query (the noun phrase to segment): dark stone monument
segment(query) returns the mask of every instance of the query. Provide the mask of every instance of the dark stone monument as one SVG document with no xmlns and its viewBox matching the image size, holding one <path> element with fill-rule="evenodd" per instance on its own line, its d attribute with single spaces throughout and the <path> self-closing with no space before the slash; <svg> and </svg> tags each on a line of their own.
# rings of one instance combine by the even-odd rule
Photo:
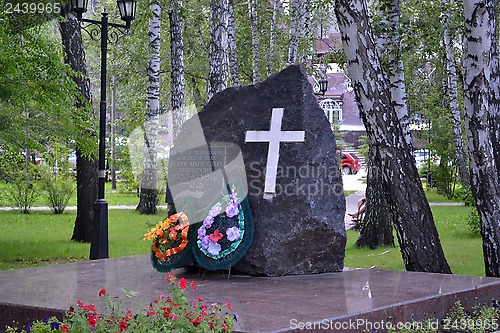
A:
<svg viewBox="0 0 500 333">
<path fill-rule="evenodd" d="M 326 116 L 318 104 L 302 67 L 294 65 L 256 85 L 230 88 L 216 95 L 198 115 L 204 137 L 209 146 L 217 142 L 233 143 L 241 149 L 246 175 L 248 196 L 255 227 L 253 245 L 234 268 L 238 271 L 254 275 L 275 276 L 297 274 L 307 274 L 342 271 L 345 252 L 346 236 L 344 223 L 345 205 L 341 176 L 337 160 L 335 139 Z M 177 137 L 175 145 L 193 140 L 192 123 L 199 120 L 189 119 Z M 230 163 L 232 157 L 225 156 L 225 163 Z M 169 169 L 169 180 L 176 175 Z"/>
</svg>

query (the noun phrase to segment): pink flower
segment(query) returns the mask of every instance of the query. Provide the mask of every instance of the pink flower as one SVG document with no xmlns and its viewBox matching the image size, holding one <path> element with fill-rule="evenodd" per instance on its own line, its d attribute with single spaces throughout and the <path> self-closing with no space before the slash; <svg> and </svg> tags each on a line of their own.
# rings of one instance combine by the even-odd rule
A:
<svg viewBox="0 0 500 333">
<path fill-rule="evenodd" d="M 240 232 L 238 228 L 239 227 L 231 227 L 233 228 L 228 228 L 226 231 L 227 239 L 232 242 L 233 242 L 239 239 L 240 237 Z"/>
<path fill-rule="evenodd" d="M 238 204 L 234 202 L 231 202 L 226 208 L 226 216 L 230 218 L 235 216 L 239 214 L 239 211 Z"/>
<path fill-rule="evenodd" d="M 214 221 L 214 217 L 210 216 L 208 216 L 204 219 L 203 223 L 203 227 L 208 228 L 210 228 L 212 225 Z"/>
<path fill-rule="evenodd" d="M 185 278 L 181 278 L 180 280 L 180 284 L 179 285 L 182 290 L 185 290 L 187 287 L 187 280 Z"/>
<path fill-rule="evenodd" d="M 222 205 L 218 204 L 211 208 L 211 210 L 209 212 L 209 216 L 213 218 L 214 217 L 215 217 L 220 214 L 221 210 L 221 206 Z"/>
<path fill-rule="evenodd" d="M 210 240 L 209 239 L 209 244 L 207 250 L 207 252 L 214 256 L 219 254 L 221 250 L 221 245 L 217 243 Z"/>
</svg>

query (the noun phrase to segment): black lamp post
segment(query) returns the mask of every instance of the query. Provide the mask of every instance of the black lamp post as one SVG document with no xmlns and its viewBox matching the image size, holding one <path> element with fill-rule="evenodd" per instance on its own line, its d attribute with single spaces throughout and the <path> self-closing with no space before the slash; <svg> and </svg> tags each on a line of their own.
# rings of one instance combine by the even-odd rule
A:
<svg viewBox="0 0 500 333">
<path fill-rule="evenodd" d="M 83 14 L 87 11 L 88 0 L 70 0 L 71 8 L 75 12 L 83 30 L 87 32 L 93 40 L 99 40 L 99 33 L 100 31 L 101 51 L 101 89 L 99 125 L 99 168 L 98 175 L 99 179 L 98 190 L 98 198 L 94 204 L 94 222 L 92 228 L 92 235 L 90 253 L 90 259 L 99 259 L 108 258 L 109 253 L 108 248 L 108 204 L 104 198 L 105 188 L 105 147 L 106 125 L 106 93 L 107 49 L 108 41 L 115 42 L 121 37 L 126 34 L 131 22 L 135 18 L 136 4 L 136 0 L 117 0 L 117 5 L 122 19 L 127 24 L 123 25 L 108 22 L 108 13 L 104 10 L 100 21 L 83 18 Z M 117 29 L 108 34 L 109 27 Z M 86 26 L 83 22 L 88 23 Z"/>
<path fill-rule="evenodd" d="M 328 80 L 325 78 L 318 80 L 319 88 L 319 89 L 322 95 L 324 95 L 328 88 Z"/>
</svg>

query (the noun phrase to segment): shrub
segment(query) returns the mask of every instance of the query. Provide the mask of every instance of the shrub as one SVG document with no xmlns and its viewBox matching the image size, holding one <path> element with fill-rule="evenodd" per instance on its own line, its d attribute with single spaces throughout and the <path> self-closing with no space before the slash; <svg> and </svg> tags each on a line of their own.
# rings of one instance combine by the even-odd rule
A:
<svg viewBox="0 0 500 333">
<path fill-rule="evenodd" d="M 12 170 L 8 172 L 8 183 L 7 192 L 8 200 L 13 208 L 18 208 L 23 213 L 28 214 L 34 202 L 39 196 L 41 192 L 39 182 L 38 167 L 32 163 L 25 162 L 23 168 Z"/>
<path fill-rule="evenodd" d="M 470 231 L 476 235 L 480 235 L 481 225 L 481 224 L 477 209 L 474 206 L 473 208 L 469 214 L 466 221 L 468 226 L 469 226 Z"/>
<path fill-rule="evenodd" d="M 71 176 L 63 175 L 55 175 L 45 172 L 43 173 L 42 180 L 43 188 L 45 191 L 46 197 L 48 204 L 52 209 L 55 214 L 61 214 L 65 209 L 74 191 L 75 187 L 74 181 Z"/>
</svg>

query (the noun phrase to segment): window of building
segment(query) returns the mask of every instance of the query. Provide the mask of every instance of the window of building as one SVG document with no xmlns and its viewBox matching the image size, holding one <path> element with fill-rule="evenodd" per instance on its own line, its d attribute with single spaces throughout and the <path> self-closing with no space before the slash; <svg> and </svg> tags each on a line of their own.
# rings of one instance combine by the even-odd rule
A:
<svg viewBox="0 0 500 333">
<path fill-rule="evenodd" d="M 342 122 L 343 118 L 342 107 L 343 104 L 341 100 L 325 99 L 322 100 L 318 103 L 325 113 L 326 116 L 330 123 L 333 124 Z"/>
</svg>

